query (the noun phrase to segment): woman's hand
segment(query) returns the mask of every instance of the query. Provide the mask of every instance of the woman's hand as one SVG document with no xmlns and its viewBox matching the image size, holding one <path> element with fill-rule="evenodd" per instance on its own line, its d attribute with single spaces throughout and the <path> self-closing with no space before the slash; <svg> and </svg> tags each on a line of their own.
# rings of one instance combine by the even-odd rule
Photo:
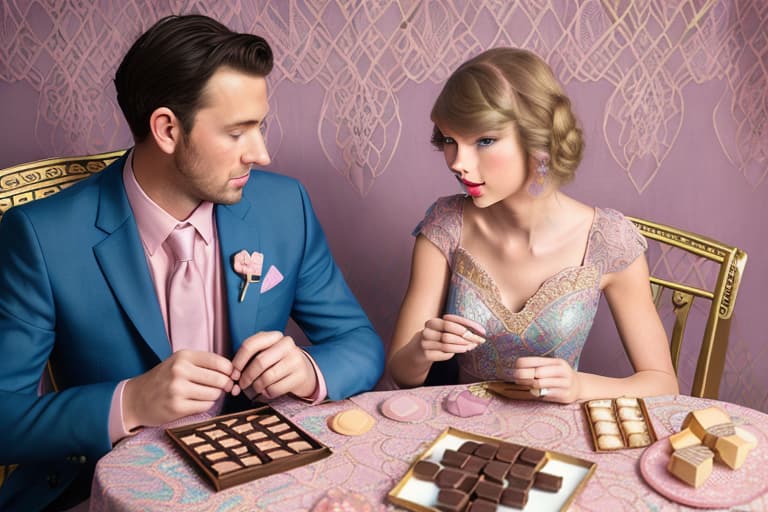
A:
<svg viewBox="0 0 768 512">
<path fill-rule="evenodd" d="M 470 351 L 485 341 L 484 337 L 486 332 L 483 326 L 476 322 L 456 315 L 447 314 L 440 318 L 433 318 L 426 321 L 419 340 L 419 345 L 427 360 L 432 362 L 448 360 L 456 354 Z"/>
<path fill-rule="evenodd" d="M 579 374 L 564 359 L 558 358 L 530 356 L 518 358 L 515 363 L 515 368 L 512 375 L 515 383 L 529 387 L 533 390 L 537 390 L 541 399 L 547 401 L 563 403 L 570 403 L 579 399 L 580 391 Z"/>
</svg>

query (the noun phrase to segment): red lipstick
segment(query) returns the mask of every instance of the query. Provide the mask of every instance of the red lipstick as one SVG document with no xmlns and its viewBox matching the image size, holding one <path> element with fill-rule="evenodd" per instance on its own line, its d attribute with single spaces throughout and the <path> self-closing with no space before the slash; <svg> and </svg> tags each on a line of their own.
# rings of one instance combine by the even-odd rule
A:
<svg viewBox="0 0 768 512">
<path fill-rule="evenodd" d="M 468 194 L 474 197 L 478 197 L 482 195 L 482 191 L 481 188 L 484 184 L 484 182 L 480 183 L 476 183 L 465 179 L 459 179 L 464 186 Z"/>
</svg>

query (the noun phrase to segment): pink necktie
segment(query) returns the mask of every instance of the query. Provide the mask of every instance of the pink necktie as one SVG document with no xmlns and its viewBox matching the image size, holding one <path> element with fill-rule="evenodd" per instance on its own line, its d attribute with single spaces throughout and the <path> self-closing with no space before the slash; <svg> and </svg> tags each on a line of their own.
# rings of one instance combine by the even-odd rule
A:
<svg viewBox="0 0 768 512">
<path fill-rule="evenodd" d="M 189 223 L 175 228 L 167 238 L 170 247 L 176 259 L 176 264 L 173 271 L 168 280 L 167 298 L 169 333 L 173 350 L 188 349 L 203 351 L 210 351 L 209 342 L 209 331 L 203 278 L 194 261 L 194 245 L 196 234 L 196 228 Z"/>
</svg>

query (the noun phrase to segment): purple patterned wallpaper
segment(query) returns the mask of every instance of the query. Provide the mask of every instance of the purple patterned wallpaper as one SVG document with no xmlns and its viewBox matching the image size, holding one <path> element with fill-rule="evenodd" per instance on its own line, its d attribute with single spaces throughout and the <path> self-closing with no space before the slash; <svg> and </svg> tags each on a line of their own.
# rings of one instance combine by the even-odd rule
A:
<svg viewBox="0 0 768 512">
<path fill-rule="evenodd" d="M 267 138 L 273 157 L 271 169 L 300 178 L 308 187 L 338 261 L 383 338 L 389 339 L 408 276 L 412 229 L 436 196 L 458 192 L 440 155 L 430 148 L 428 112 L 442 82 L 458 63 L 484 49 L 500 45 L 524 46 L 544 55 L 564 83 L 584 126 L 587 143 L 585 161 L 568 192 L 581 200 L 705 234 L 744 249 L 750 255 L 737 304 L 721 398 L 768 412 L 768 316 L 763 313 L 761 292 L 768 279 L 761 219 L 768 217 L 765 195 L 768 165 L 768 2 L 761 0 L 603 1 L 385 0 L 296 0 L 148 1 L 4 0 L 0 5 L 0 97 L 3 109 L 0 167 L 51 156 L 83 154 L 127 147 L 131 140 L 115 101 L 111 78 L 121 56 L 133 39 L 156 19 L 170 13 L 204 12 L 237 29 L 263 34 L 273 45 L 278 63 L 270 79 L 272 113 Z M 585 350 L 582 369 L 620 375 L 628 366 L 605 304 Z"/>
</svg>

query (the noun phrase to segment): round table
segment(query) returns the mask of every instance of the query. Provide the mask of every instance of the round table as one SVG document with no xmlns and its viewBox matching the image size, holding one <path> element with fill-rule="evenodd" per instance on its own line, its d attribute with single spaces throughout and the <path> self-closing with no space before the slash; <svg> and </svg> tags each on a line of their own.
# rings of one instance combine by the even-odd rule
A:
<svg viewBox="0 0 768 512">
<path fill-rule="evenodd" d="M 570 455 L 597 463 L 596 470 L 569 510 L 638 510 L 643 511 L 694 510 L 667 499 L 646 483 L 638 467 L 643 449 L 595 452 L 582 406 L 578 404 L 563 405 L 531 400 L 511 400 L 494 396 L 487 412 L 480 416 L 460 418 L 447 413 L 442 405 L 445 398 L 466 386 L 441 386 L 395 391 L 368 392 L 344 401 L 312 405 L 286 397 L 270 404 L 333 451 L 331 456 L 308 465 L 217 492 L 193 468 L 173 445 L 163 429 L 147 429 L 120 443 L 98 462 L 92 488 L 91 511 L 270 511 L 311 510 L 324 499 L 347 496 L 365 510 L 399 510 L 387 502 L 387 494 L 405 474 L 414 458 L 448 427 L 487 436 L 491 436 Z M 768 444 L 768 415 L 739 405 L 679 395 L 645 398 L 658 439 L 662 439 L 679 430 L 682 420 L 689 411 L 716 405 L 727 412 L 736 422 L 747 426 Z M 431 411 L 423 422 L 408 424 L 389 419 L 379 413 L 379 404 L 397 393 L 412 393 L 431 403 Z M 327 419 L 338 412 L 356 406 L 362 408 L 377 420 L 373 428 L 364 435 L 353 437 L 339 435 L 328 428 Z M 768 496 L 763 495 L 733 510 L 768 510 Z M 197 417 L 183 420 L 192 423 L 205 418 Z"/>
</svg>

